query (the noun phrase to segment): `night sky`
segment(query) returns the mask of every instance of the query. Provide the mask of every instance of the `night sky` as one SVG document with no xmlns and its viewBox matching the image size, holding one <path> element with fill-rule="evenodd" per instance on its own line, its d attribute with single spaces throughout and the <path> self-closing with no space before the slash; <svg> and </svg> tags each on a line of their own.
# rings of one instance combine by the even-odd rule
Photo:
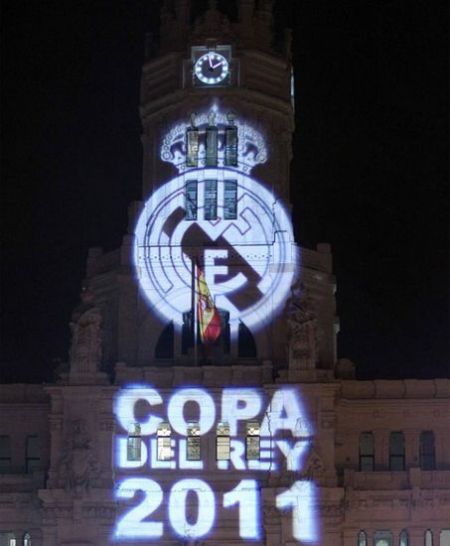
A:
<svg viewBox="0 0 450 546">
<path fill-rule="evenodd" d="M 341 326 L 338 355 L 355 361 L 359 378 L 450 377 L 449 322 L 450 292 L 448 162 L 448 64 L 447 17 L 439 1 L 361 0 L 277 1 L 277 26 L 292 25 L 296 87 L 296 129 L 292 170 L 292 197 L 297 238 L 305 246 L 331 242 L 338 285 L 337 300 Z M 1 174 L 2 178 L 1 255 L 1 380 L 6 381 L 50 381 L 59 360 L 67 360 L 70 313 L 78 301 L 87 250 L 90 246 L 117 247 L 127 227 L 127 203 L 140 198 L 141 172 L 140 123 L 138 113 L 139 83 L 146 31 L 158 31 L 157 2 L 150 0 L 2 0 Z"/>
</svg>

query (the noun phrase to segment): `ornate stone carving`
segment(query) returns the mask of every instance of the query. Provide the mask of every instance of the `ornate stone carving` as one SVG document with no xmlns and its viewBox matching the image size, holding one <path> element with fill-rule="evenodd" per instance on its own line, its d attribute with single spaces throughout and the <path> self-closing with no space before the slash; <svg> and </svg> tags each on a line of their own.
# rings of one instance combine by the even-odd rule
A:
<svg viewBox="0 0 450 546">
<path fill-rule="evenodd" d="M 316 368 L 318 357 L 318 349 L 317 318 L 311 300 L 302 284 L 295 284 L 291 290 L 291 296 L 288 302 L 287 307 L 288 338 L 289 356 L 289 368 L 299 370 L 310 370 Z"/>
<path fill-rule="evenodd" d="M 304 469 L 301 473 L 301 477 L 305 480 L 318 481 L 324 477 L 325 469 L 322 459 L 315 448 L 312 447 L 309 454 L 308 458 L 305 464 Z"/>
<path fill-rule="evenodd" d="M 100 310 L 94 304 L 94 297 L 90 288 L 83 291 L 81 296 L 82 302 L 74 311 L 70 325 L 72 333 L 72 341 L 69 355 L 70 357 L 70 363 L 71 373 L 84 373 L 95 372 L 99 369 L 99 365 L 101 360 L 101 326 L 102 318 Z"/>
<path fill-rule="evenodd" d="M 193 34 L 196 37 L 203 37 L 214 33 L 219 34 L 225 37 L 231 38 L 232 32 L 229 19 L 217 9 L 217 0 L 209 0 L 209 7 L 205 13 L 196 19 Z"/>
<path fill-rule="evenodd" d="M 83 419 L 78 419 L 70 422 L 68 439 L 66 437 L 65 447 L 59 463 L 59 478 L 60 486 L 78 496 L 88 492 L 95 483 L 99 476 L 99 471 L 97 461 L 93 453 L 90 440 L 86 428 L 86 421 Z"/>
</svg>

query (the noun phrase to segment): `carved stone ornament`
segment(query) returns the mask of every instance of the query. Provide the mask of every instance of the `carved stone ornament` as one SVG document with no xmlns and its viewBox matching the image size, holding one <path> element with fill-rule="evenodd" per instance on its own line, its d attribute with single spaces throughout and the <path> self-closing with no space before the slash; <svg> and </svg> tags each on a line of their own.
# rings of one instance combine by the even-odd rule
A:
<svg viewBox="0 0 450 546">
<path fill-rule="evenodd" d="M 86 422 L 83 418 L 69 422 L 69 433 L 65 443 L 65 447 L 59 463 L 59 478 L 60 486 L 77 496 L 87 493 L 94 484 L 99 476 L 98 464 L 93 452 L 88 434 L 86 428 Z"/>
<path fill-rule="evenodd" d="M 82 294 L 82 302 L 74 311 L 70 325 L 72 333 L 72 341 L 69 355 L 70 357 L 70 368 L 72 373 L 83 373 L 96 372 L 99 368 L 101 357 L 101 326 L 102 318 L 100 310 L 94 305 L 92 292 L 87 288 Z"/>
<path fill-rule="evenodd" d="M 318 357 L 318 341 L 317 318 L 311 301 L 303 285 L 295 284 L 291 289 L 291 295 L 287 305 L 288 342 L 289 354 L 289 368 L 296 370 L 310 370 L 316 368 Z"/>
<path fill-rule="evenodd" d="M 320 456 L 314 447 L 312 447 L 303 470 L 301 474 L 302 479 L 306 480 L 315 481 L 320 481 L 324 476 L 325 472 L 325 468 L 322 460 Z"/>
<path fill-rule="evenodd" d="M 217 9 L 217 0 L 209 0 L 209 5 L 207 11 L 202 15 L 196 19 L 194 29 L 194 36 L 198 38 L 203 38 L 212 34 L 220 34 L 224 39 L 228 38 L 230 41 L 232 34 L 231 26 L 229 19 Z"/>
</svg>

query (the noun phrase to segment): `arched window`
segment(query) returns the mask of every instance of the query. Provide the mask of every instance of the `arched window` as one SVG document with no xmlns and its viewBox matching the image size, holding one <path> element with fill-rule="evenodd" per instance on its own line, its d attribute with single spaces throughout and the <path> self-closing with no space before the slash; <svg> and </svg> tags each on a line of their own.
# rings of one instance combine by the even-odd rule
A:
<svg viewBox="0 0 450 546">
<path fill-rule="evenodd" d="M 230 428 L 228 422 L 219 422 L 216 428 L 216 458 L 218 461 L 223 460 L 230 460 Z"/>
<path fill-rule="evenodd" d="M 359 471 L 374 471 L 374 440 L 372 432 L 361 432 L 359 439 Z"/>
<path fill-rule="evenodd" d="M 230 335 L 229 312 L 225 310 L 218 308 L 221 324 L 221 330 L 220 335 L 213 345 L 209 347 L 209 353 L 214 352 L 216 357 L 219 354 L 230 354 Z M 183 318 L 181 352 L 186 356 L 194 347 L 194 339 L 193 316 L 192 311 L 183 312 Z M 202 347 L 199 331 L 197 326 L 196 339 L 197 337 L 197 346 Z M 200 349 L 198 357 L 201 358 L 203 353 Z"/>
<path fill-rule="evenodd" d="M 225 220 L 231 220 L 237 218 L 237 180 L 225 180 L 224 191 L 224 203 L 223 214 Z"/>
<path fill-rule="evenodd" d="M 405 443 L 404 436 L 403 432 L 399 431 L 400 432 L 391 432 L 389 442 L 389 466 L 390 470 L 395 471 L 401 471 L 405 470 Z"/>
<path fill-rule="evenodd" d="M 357 546 L 368 546 L 367 540 L 367 536 L 365 531 L 360 531 L 358 534 Z"/>
<path fill-rule="evenodd" d="M 140 461 L 141 459 L 142 446 L 141 427 L 139 423 L 133 423 L 130 427 L 128 432 L 127 445 L 127 461 Z"/>
<path fill-rule="evenodd" d="M 409 536 L 407 530 L 402 530 L 400 534 L 399 546 L 409 546 Z"/>
<path fill-rule="evenodd" d="M 259 422 L 255 421 L 250 421 L 246 423 L 246 460 L 259 460 L 260 456 L 260 426 Z"/>
<path fill-rule="evenodd" d="M 23 546 L 31 546 L 31 537 L 29 533 L 25 533 L 23 539 Z"/>
<path fill-rule="evenodd" d="M 169 359 L 173 358 L 174 354 L 174 326 L 172 321 L 165 327 L 160 336 L 156 345 L 155 350 L 155 358 L 160 359 Z"/>
<path fill-rule="evenodd" d="M 158 425 L 157 432 L 157 461 L 167 461 L 172 459 L 173 454 L 171 446 L 171 428 L 169 422 L 162 422 Z"/>
<path fill-rule="evenodd" d="M 393 546 L 393 537 L 391 532 L 383 530 L 384 531 L 376 531 L 374 535 L 374 546 Z"/>
<path fill-rule="evenodd" d="M 188 461 L 201 461 L 201 446 L 200 427 L 198 422 L 193 422 L 188 424 L 187 431 L 187 444 L 186 442 L 187 450 L 186 457 Z"/>
<path fill-rule="evenodd" d="M 420 465 L 421 469 L 426 470 L 435 470 L 435 440 L 433 431 L 422 431 L 420 435 Z"/>
<path fill-rule="evenodd" d="M 432 531 L 428 529 L 428 530 L 425 531 L 424 540 L 424 546 L 433 546 L 433 536 Z"/>
<path fill-rule="evenodd" d="M 247 326 L 243 322 L 239 322 L 238 337 L 238 356 L 246 358 L 256 358 L 257 354 L 256 346 L 253 335 Z"/>
</svg>

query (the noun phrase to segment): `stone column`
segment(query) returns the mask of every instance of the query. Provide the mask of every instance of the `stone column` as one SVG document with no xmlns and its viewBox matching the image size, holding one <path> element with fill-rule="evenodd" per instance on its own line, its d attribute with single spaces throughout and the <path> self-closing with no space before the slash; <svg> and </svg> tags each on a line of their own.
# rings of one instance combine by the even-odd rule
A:
<svg viewBox="0 0 450 546">
<path fill-rule="evenodd" d="M 59 459 L 61 455 L 61 439 L 63 418 L 62 414 L 51 414 L 49 418 L 50 432 L 51 436 L 50 441 L 50 458 L 48 487 L 56 487 Z"/>
</svg>

